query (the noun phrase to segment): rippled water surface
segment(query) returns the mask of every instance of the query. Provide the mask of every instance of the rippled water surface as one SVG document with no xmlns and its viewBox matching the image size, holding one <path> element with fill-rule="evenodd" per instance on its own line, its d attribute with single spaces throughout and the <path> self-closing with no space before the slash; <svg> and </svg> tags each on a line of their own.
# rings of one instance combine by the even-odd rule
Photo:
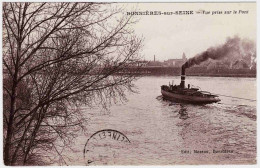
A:
<svg viewBox="0 0 260 168">
<path fill-rule="evenodd" d="M 110 164 L 137 165 L 162 165 L 185 164 L 252 164 L 256 163 L 256 101 L 252 101 L 220 96 L 221 102 L 216 104 L 201 105 L 180 104 L 162 100 L 160 89 L 160 85 L 167 84 L 173 80 L 177 85 L 180 81 L 179 77 L 144 77 L 137 80 L 135 83 L 140 93 L 127 95 L 128 101 L 124 104 L 116 104 L 111 106 L 108 111 L 97 108 L 92 109 L 84 108 L 89 119 L 87 134 L 79 133 L 79 137 L 75 139 L 75 144 L 72 145 L 74 152 L 68 152 L 66 155 L 71 159 L 67 161 L 70 165 L 85 165 L 87 160 L 83 158 L 83 150 L 87 140 L 91 135 L 100 130 L 105 129 L 113 129 L 119 131 L 129 138 L 131 143 L 122 145 L 119 141 L 109 146 L 99 146 L 99 148 L 92 148 L 92 155 L 96 153 L 96 160 L 89 164 Z M 219 94 L 256 100 L 256 78 L 192 77 L 187 77 L 185 82 L 199 87 L 203 90 Z M 225 150 L 234 151 L 231 153 L 213 153 L 213 150 Z M 194 150 L 204 151 L 209 153 L 194 153 Z"/>
</svg>

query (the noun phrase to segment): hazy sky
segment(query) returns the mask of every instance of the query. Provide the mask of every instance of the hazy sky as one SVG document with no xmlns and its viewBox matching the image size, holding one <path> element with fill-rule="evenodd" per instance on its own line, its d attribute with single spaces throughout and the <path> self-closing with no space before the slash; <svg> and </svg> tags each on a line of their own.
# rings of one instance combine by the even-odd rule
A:
<svg viewBox="0 0 260 168">
<path fill-rule="evenodd" d="M 242 38 L 247 38 L 256 41 L 256 3 L 141 3 L 135 4 L 133 3 L 126 5 L 130 12 L 135 7 L 137 7 L 137 11 L 158 11 L 167 12 L 187 10 L 199 11 L 200 10 L 210 11 L 211 13 L 207 15 L 200 14 L 186 15 L 171 15 L 167 16 L 161 15 L 156 16 L 146 15 L 138 16 L 140 20 L 134 27 L 137 34 L 141 35 L 145 38 L 144 43 L 143 54 L 146 60 L 153 60 L 153 55 L 156 55 L 156 60 L 165 60 L 173 58 L 181 58 L 183 51 L 188 58 L 192 57 L 196 54 L 205 50 L 209 47 L 224 43 L 227 37 L 237 35 Z M 234 11 L 232 10 L 240 11 L 238 10 L 248 11 L 248 14 L 220 14 L 212 15 L 212 11 Z"/>
</svg>

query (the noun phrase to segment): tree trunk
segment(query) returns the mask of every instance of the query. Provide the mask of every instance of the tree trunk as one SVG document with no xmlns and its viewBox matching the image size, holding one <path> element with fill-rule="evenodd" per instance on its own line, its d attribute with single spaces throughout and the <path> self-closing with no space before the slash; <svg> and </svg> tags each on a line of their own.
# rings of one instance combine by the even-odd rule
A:
<svg viewBox="0 0 260 168">
<path fill-rule="evenodd" d="M 11 165 L 10 149 L 12 149 L 12 142 L 13 130 L 14 118 L 16 107 L 16 95 L 18 83 L 18 79 L 19 63 L 19 58 L 20 54 L 21 44 L 18 39 L 17 52 L 16 59 L 16 63 L 13 64 L 15 65 L 13 79 L 12 83 L 12 87 L 10 103 L 10 111 L 7 131 L 6 140 L 4 148 L 4 161 L 5 165 Z"/>
<path fill-rule="evenodd" d="M 4 161 L 5 165 L 10 165 L 10 150 L 12 147 L 11 138 L 12 140 L 13 129 L 14 115 L 15 109 L 16 93 L 17 85 L 15 81 L 12 88 L 12 93 L 10 103 L 10 111 L 8 125 L 7 131 L 7 135 L 4 148 Z"/>
</svg>

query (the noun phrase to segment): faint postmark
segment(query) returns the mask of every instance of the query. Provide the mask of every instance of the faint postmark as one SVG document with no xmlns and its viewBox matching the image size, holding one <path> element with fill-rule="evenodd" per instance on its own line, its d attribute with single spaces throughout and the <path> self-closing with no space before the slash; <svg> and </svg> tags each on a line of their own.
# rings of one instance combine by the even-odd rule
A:
<svg viewBox="0 0 260 168">
<path fill-rule="evenodd" d="M 125 155 L 127 147 L 130 143 L 130 141 L 127 137 L 127 136 L 120 132 L 116 130 L 110 129 L 105 129 L 96 132 L 90 136 L 86 142 L 83 152 L 84 160 L 86 165 L 93 164 L 110 164 L 114 162 L 121 157 L 119 156 Z"/>
</svg>

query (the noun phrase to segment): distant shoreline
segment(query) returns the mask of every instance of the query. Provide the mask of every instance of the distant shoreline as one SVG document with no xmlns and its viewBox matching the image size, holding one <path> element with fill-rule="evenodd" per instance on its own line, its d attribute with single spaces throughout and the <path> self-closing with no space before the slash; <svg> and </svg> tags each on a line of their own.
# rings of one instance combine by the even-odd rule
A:
<svg viewBox="0 0 260 168">
<path fill-rule="evenodd" d="M 216 77 L 243 77 L 256 78 L 256 69 L 227 69 L 223 68 L 207 69 L 207 67 L 193 67 L 186 69 L 186 76 L 197 76 Z M 115 74 L 118 74 L 116 75 L 132 74 L 144 76 L 179 76 L 181 73 L 181 68 L 179 67 L 145 67 L 137 68 L 133 67 L 131 68 L 127 68 Z"/>
<path fill-rule="evenodd" d="M 256 78 L 256 74 L 190 74 L 192 75 L 188 74 L 185 76 L 195 76 L 210 77 L 245 77 L 252 78 Z"/>
<path fill-rule="evenodd" d="M 186 77 L 190 77 L 188 76 L 193 77 L 227 77 L 242 78 L 256 78 L 256 74 L 186 74 Z M 170 75 L 166 74 L 162 75 L 150 74 L 143 74 L 139 76 L 166 76 L 173 77 L 171 76 L 177 77 L 181 75 Z"/>
</svg>

